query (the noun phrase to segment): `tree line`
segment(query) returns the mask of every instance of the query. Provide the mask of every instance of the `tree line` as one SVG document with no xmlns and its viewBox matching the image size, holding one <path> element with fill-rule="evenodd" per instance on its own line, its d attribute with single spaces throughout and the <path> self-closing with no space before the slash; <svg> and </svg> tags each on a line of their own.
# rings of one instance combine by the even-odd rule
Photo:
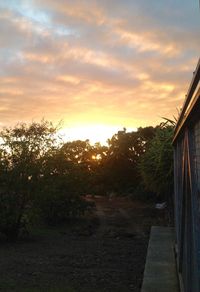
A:
<svg viewBox="0 0 200 292">
<path fill-rule="evenodd" d="M 127 132 L 125 128 L 115 134 L 109 139 L 107 147 L 98 143 L 91 145 L 89 140 L 81 141 L 63 142 L 58 136 L 58 128 L 50 122 L 44 120 L 38 123 L 34 122 L 30 124 L 19 124 L 11 128 L 4 128 L 0 133 L 0 233 L 5 235 L 9 239 L 15 239 L 27 229 L 36 218 L 50 224 L 60 223 L 71 217 L 81 216 L 92 209 L 93 205 L 83 198 L 85 194 L 108 195 L 113 192 L 117 195 L 128 195 L 134 198 L 146 198 L 156 196 L 165 197 L 172 193 L 173 185 L 173 151 L 172 147 L 173 125 L 168 122 L 162 123 L 155 127 L 138 128 L 136 132 Z"/>
</svg>

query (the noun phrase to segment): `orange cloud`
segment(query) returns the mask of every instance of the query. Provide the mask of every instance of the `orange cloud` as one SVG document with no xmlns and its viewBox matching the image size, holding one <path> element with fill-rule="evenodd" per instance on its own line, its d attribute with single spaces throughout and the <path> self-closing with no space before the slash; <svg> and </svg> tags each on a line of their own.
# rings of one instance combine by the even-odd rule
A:
<svg viewBox="0 0 200 292">
<path fill-rule="evenodd" d="M 164 3 L 163 10 L 154 2 L 150 8 L 147 1 L 112 1 L 66 1 L 62 0 L 58 1 L 48 0 L 36 0 L 17 6 L 4 0 L 0 5 L 0 41 L 1 46 L 0 63 L 0 80 L 1 120 L 3 124 L 11 124 L 22 120 L 26 121 L 43 117 L 55 121 L 62 119 L 65 127 L 80 124 L 102 124 L 102 121 L 110 126 L 135 127 L 158 123 L 162 116 L 170 117 L 176 113 L 176 108 L 181 105 L 195 66 L 199 52 L 200 40 L 197 36 L 195 17 L 191 18 L 192 8 L 187 9 L 183 7 L 184 13 L 187 17 L 186 24 L 177 21 L 177 16 L 174 12 L 169 15 Z M 153 7 L 159 11 L 156 17 Z M 174 10 L 180 14 L 176 4 Z"/>
</svg>

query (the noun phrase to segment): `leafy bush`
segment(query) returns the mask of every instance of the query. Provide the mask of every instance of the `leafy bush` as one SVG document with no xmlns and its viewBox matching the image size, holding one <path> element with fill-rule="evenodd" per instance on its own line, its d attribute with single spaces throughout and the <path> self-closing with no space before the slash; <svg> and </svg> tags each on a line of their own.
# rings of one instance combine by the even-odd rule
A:
<svg viewBox="0 0 200 292">
<path fill-rule="evenodd" d="M 81 196 L 84 190 L 84 185 L 86 184 L 85 177 L 85 170 L 80 164 L 70 161 L 64 152 L 60 149 L 54 149 L 54 151 L 50 151 L 44 160 L 42 172 L 43 174 L 39 181 L 40 188 L 38 190 L 36 204 L 43 219 L 49 224 L 56 224 L 66 220 L 70 217 L 75 217 L 83 215 L 89 208 L 91 204 L 83 199 Z"/>
<path fill-rule="evenodd" d="M 10 240 L 14 240 L 18 235 L 26 227 L 28 223 L 28 218 L 27 216 L 28 212 L 28 208 L 26 211 L 22 206 L 22 203 L 19 197 L 14 193 L 9 192 L 11 193 L 1 193 L 0 196 L 0 231 Z M 22 211 L 22 207 L 23 209 L 23 213 Z"/>
<path fill-rule="evenodd" d="M 43 196 L 40 202 L 40 209 L 42 217 L 47 224 L 50 225 L 55 225 L 66 221 L 70 218 L 78 217 L 85 214 L 85 212 L 90 210 L 94 207 L 91 203 L 86 201 L 79 196 L 77 196 L 73 194 L 61 193 L 63 194 L 57 194 L 57 192 L 54 194 L 50 193 Z"/>
<path fill-rule="evenodd" d="M 157 194 L 160 199 L 166 200 L 168 196 L 172 193 L 173 187 L 173 146 L 172 148 L 173 130 L 175 128 L 167 123 L 159 125 L 161 126 L 157 127 L 156 134 L 154 138 L 150 142 L 145 154 L 142 157 L 141 162 L 139 166 L 141 175 L 146 189 Z"/>
<path fill-rule="evenodd" d="M 20 124 L 12 128 L 6 128 L 0 132 L 0 139 L 1 143 L 0 148 L 0 232 L 7 236 L 10 239 L 14 239 L 18 237 L 22 229 L 26 228 L 28 222 L 31 216 L 30 208 L 32 208 L 33 200 L 41 173 L 40 171 L 42 164 L 42 159 L 47 150 L 53 147 L 55 141 L 54 136 L 57 130 L 48 122 L 43 121 L 40 123 L 33 123 L 29 125 L 24 124 Z"/>
<path fill-rule="evenodd" d="M 74 160 L 74 149 L 79 149 L 76 151 L 83 151 L 85 143 L 78 145 L 82 147 L 77 148 L 77 142 L 70 144 L 70 151 L 63 148 L 61 143 L 58 143 L 57 130 L 50 122 L 44 121 L 40 123 L 24 124 L 20 124 L 12 128 L 6 128 L 0 132 L 0 232 L 10 239 L 16 239 L 34 216 L 38 213 L 50 223 L 54 223 L 62 221 L 71 216 L 79 216 L 88 210 L 90 204 L 82 199 L 79 195 L 87 188 L 87 184 L 89 175 L 89 169 L 87 166 L 87 159 L 82 162 Z"/>
</svg>

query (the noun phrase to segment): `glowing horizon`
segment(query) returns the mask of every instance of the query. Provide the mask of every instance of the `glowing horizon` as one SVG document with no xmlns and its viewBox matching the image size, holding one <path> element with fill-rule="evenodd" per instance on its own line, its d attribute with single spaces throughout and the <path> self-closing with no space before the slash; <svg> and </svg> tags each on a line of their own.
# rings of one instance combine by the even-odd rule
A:
<svg viewBox="0 0 200 292">
<path fill-rule="evenodd" d="M 84 141 L 88 139 L 92 145 L 98 142 L 102 145 L 107 145 L 107 140 L 111 138 L 113 138 L 111 137 L 119 131 L 124 129 L 120 126 L 112 126 L 100 124 L 95 124 L 97 125 L 87 125 L 70 127 L 66 127 L 59 130 L 59 133 L 64 142 L 79 140 L 83 140 Z M 138 129 L 134 128 L 126 128 L 127 132 L 135 131 Z"/>
<path fill-rule="evenodd" d="M 9 126 L 21 122 L 28 122 L 44 118 L 56 123 L 63 119 L 64 127 L 79 127 L 86 126 L 85 130 L 75 130 L 81 134 L 84 131 L 89 134 L 96 131 L 86 128 L 95 125 L 103 125 L 107 127 L 103 132 L 111 133 L 111 127 L 118 128 L 135 128 L 158 124 L 162 117 L 172 118 L 181 107 L 195 68 L 199 55 L 200 42 L 199 31 L 200 20 L 199 15 L 198 0 L 182 1 L 180 6 L 180 0 L 159 1 L 147 0 L 136 1 L 124 0 L 96 1 L 90 0 L 86 1 L 72 0 L 63 1 L 45 0 L 15 0 L 11 1 L 0 1 L 0 116 L 0 126 Z"/>
</svg>

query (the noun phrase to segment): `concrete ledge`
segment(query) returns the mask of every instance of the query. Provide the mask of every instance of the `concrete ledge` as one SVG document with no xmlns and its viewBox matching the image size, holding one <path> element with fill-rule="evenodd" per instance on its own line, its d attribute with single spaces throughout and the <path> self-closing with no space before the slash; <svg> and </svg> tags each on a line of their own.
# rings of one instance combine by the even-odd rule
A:
<svg viewBox="0 0 200 292">
<path fill-rule="evenodd" d="M 174 253 L 174 229 L 169 227 L 162 227 L 152 226 L 151 231 L 146 261 L 143 282 L 141 292 L 179 292 L 178 280 L 177 275 L 176 269 L 176 265 Z"/>
</svg>

